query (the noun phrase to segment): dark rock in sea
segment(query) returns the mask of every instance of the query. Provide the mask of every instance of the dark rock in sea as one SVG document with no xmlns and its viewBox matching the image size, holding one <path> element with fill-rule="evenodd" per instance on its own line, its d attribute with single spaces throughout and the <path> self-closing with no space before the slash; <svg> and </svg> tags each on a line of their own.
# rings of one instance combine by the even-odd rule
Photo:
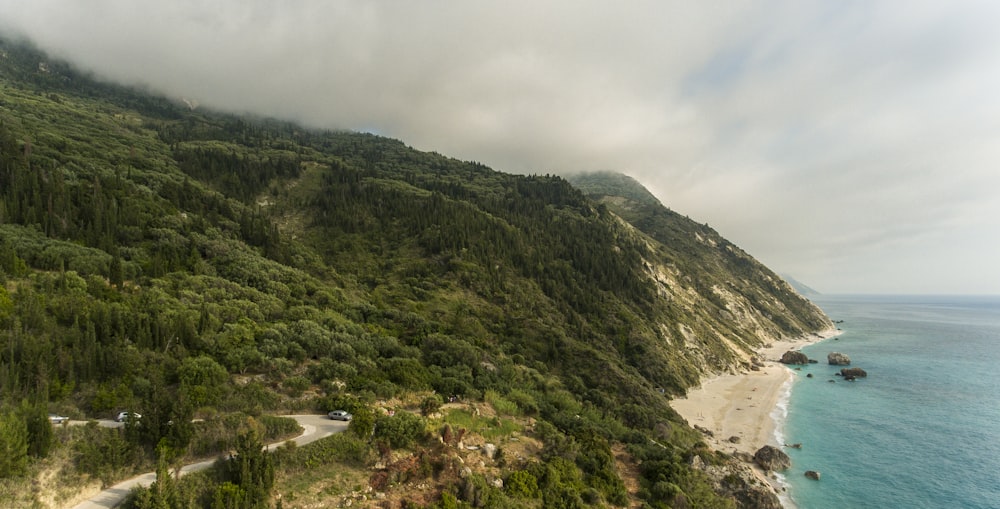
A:
<svg viewBox="0 0 1000 509">
<path fill-rule="evenodd" d="M 829 365 L 841 365 L 846 366 L 851 364 L 850 358 L 846 355 L 842 353 L 836 352 L 830 352 L 827 357 Z"/>
<path fill-rule="evenodd" d="M 820 480 L 821 475 L 818 471 L 807 470 L 804 475 L 808 478 L 814 480 Z"/>
<path fill-rule="evenodd" d="M 800 449 L 802 448 L 802 444 L 800 443 L 795 443 L 793 444 L 786 444 L 786 447 L 794 448 L 796 449 Z"/>
<path fill-rule="evenodd" d="M 804 365 L 810 363 L 808 358 L 803 352 L 791 350 L 784 353 L 781 358 L 780 362 L 787 365 Z"/>
<path fill-rule="evenodd" d="M 813 374 L 811 373 L 806 374 L 807 378 L 813 378 Z"/>
<path fill-rule="evenodd" d="M 762 468 L 766 471 L 777 470 L 785 470 L 790 467 L 790 460 L 789 456 L 779 449 L 769 445 L 765 445 L 758 450 L 754 456 L 754 461 Z"/>
<path fill-rule="evenodd" d="M 830 379 L 827 381 L 830 383 L 836 383 L 836 380 Z"/>
<path fill-rule="evenodd" d="M 818 361 L 814 359 L 809 359 L 808 362 L 810 364 L 818 364 Z"/>
<path fill-rule="evenodd" d="M 866 371 L 861 368 L 842 368 L 840 371 L 840 375 L 846 378 L 851 377 L 860 378 L 867 377 Z"/>
</svg>

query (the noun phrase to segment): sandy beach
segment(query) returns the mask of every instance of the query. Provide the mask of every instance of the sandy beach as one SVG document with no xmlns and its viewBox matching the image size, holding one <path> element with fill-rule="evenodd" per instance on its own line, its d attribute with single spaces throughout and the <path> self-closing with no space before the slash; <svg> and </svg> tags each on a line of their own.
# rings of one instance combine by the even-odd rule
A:
<svg viewBox="0 0 1000 509">
<path fill-rule="evenodd" d="M 829 330 L 796 340 L 778 341 L 758 351 L 757 356 L 764 364 L 759 371 L 748 371 L 737 374 L 724 374 L 704 381 L 700 387 L 691 389 L 686 396 L 672 401 L 671 405 L 691 425 L 710 430 L 714 436 L 705 436 L 706 442 L 715 450 L 728 453 L 741 452 L 752 454 L 765 445 L 783 446 L 775 442 L 775 422 L 772 415 L 783 395 L 788 391 L 795 371 L 777 361 L 787 350 L 795 350 L 838 334 L 837 330 Z"/>
</svg>

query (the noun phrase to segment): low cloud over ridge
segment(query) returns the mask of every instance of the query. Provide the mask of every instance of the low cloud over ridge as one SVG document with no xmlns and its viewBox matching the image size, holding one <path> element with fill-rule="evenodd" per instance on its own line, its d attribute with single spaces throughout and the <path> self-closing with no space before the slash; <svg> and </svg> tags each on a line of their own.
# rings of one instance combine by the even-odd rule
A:
<svg viewBox="0 0 1000 509">
<path fill-rule="evenodd" d="M 312 126 L 367 130 L 398 138 L 419 148 L 483 162 L 506 172 L 556 173 L 611 169 L 629 174 L 649 187 L 667 206 L 709 224 L 767 264 L 822 291 L 1000 293 L 1000 270 L 992 258 L 1000 249 L 1000 103 L 994 98 L 1000 87 L 1000 36 L 994 26 L 1000 6 L 992 2 L 826 2 L 822 1 L 692 2 L 421 2 L 196 2 L 0 0 L 0 30 L 26 35 L 44 49 L 110 79 L 132 83 L 222 109 L 294 119 Z"/>
</svg>

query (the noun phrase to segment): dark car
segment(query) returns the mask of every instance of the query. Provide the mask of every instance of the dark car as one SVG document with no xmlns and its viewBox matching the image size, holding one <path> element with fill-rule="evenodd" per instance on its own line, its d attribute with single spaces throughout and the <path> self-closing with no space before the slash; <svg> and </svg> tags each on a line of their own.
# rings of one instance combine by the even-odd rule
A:
<svg viewBox="0 0 1000 509">
<path fill-rule="evenodd" d="M 344 410 L 337 410 L 329 412 L 328 417 L 333 420 L 350 421 L 353 415 Z"/>
</svg>

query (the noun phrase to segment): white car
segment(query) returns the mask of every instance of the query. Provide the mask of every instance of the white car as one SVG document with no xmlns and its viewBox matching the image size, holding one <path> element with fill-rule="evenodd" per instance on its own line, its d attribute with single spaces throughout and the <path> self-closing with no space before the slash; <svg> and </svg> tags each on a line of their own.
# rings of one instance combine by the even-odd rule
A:
<svg viewBox="0 0 1000 509">
<path fill-rule="evenodd" d="M 116 418 L 116 422 L 125 422 L 131 420 L 138 421 L 142 416 L 138 413 L 127 411 L 123 411 L 118 414 Z"/>
<path fill-rule="evenodd" d="M 55 414 L 48 414 L 48 420 L 53 424 L 58 425 L 68 421 L 69 417 L 59 415 Z"/>
</svg>

